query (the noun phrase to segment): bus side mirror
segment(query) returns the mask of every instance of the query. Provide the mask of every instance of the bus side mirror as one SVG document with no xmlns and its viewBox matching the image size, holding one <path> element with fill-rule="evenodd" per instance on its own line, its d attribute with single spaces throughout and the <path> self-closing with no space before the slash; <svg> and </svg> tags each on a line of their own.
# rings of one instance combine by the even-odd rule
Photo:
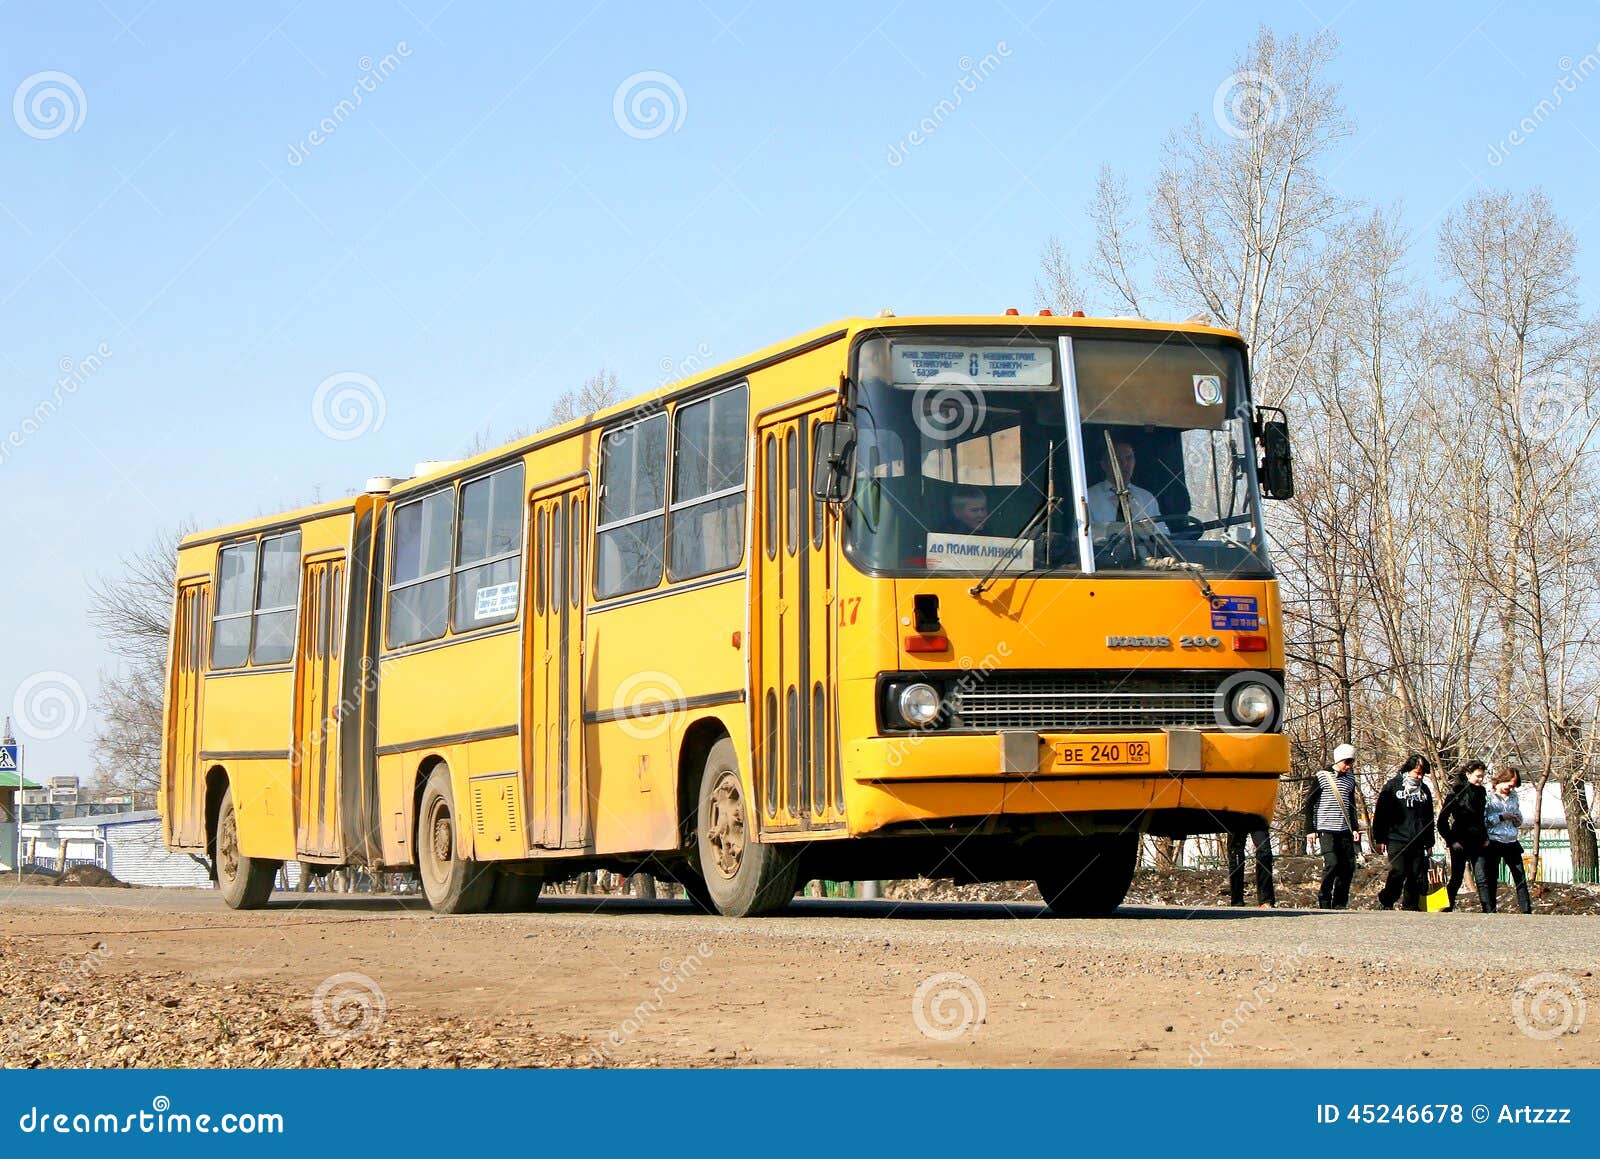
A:
<svg viewBox="0 0 1600 1159">
<path fill-rule="evenodd" d="M 856 430 L 852 423 L 836 421 L 819 423 L 816 428 L 812 480 L 812 491 L 814 498 L 826 502 L 841 502 L 848 498 L 853 477 Z"/>
<path fill-rule="evenodd" d="M 1269 499 L 1287 500 L 1294 496 L 1292 449 L 1286 416 L 1281 409 L 1272 407 L 1257 407 L 1253 433 L 1261 454 L 1259 476 L 1263 495 Z M 1276 416 L 1268 418 L 1268 412 Z"/>
</svg>

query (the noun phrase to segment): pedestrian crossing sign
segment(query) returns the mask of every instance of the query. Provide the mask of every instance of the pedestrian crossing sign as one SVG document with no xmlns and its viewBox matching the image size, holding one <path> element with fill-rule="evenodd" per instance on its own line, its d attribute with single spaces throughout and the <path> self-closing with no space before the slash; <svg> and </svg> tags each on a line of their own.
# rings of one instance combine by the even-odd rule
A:
<svg viewBox="0 0 1600 1159">
<path fill-rule="evenodd" d="M 18 744 L 5 744 L 0 746 L 0 772 L 15 772 L 19 771 Z"/>
</svg>

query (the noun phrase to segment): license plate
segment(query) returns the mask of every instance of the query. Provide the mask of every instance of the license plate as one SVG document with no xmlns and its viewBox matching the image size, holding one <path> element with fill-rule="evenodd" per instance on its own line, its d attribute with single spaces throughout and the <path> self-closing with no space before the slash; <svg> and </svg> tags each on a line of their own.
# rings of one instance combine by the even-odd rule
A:
<svg viewBox="0 0 1600 1159">
<path fill-rule="evenodd" d="M 1055 750 L 1058 761 L 1065 764 L 1084 765 L 1148 765 L 1151 761 L 1150 743 L 1143 741 L 1122 742 L 1068 742 L 1056 744 Z"/>
</svg>

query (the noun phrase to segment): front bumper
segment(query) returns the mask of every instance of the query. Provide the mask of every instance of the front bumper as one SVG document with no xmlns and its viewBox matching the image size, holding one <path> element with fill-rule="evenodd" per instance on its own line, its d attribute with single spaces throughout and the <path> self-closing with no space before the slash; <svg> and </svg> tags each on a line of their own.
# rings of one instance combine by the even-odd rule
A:
<svg viewBox="0 0 1600 1159">
<path fill-rule="evenodd" d="M 864 738 L 847 746 L 845 756 L 849 831 L 861 835 L 904 823 L 935 824 L 942 820 L 1038 815 L 1079 816 L 1164 812 L 1217 816 L 1239 814 L 1271 818 L 1279 779 L 1288 768 L 1288 739 L 1282 734 L 1236 734 L 1218 730 L 1170 729 L 1143 732 L 941 734 L 937 732 Z"/>
</svg>

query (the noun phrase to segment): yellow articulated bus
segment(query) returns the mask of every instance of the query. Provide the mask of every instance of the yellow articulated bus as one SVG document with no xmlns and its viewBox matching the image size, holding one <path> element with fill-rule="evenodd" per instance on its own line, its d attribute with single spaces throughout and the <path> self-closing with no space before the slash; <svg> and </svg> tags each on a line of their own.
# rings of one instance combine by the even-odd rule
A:
<svg viewBox="0 0 1600 1159">
<path fill-rule="evenodd" d="M 1144 836 L 1219 832 L 1270 818 L 1289 751 L 1281 728 L 1283 637 L 1260 503 L 1293 492 L 1285 418 L 1251 403 L 1245 345 L 1225 329 L 1014 313 L 1008 315 L 849 319 L 492 452 L 401 480 L 375 480 L 357 497 L 188 537 L 179 549 L 163 763 L 165 837 L 172 848 L 209 856 L 229 905 L 265 905 L 281 862 L 415 869 L 435 910 L 528 909 L 544 884 L 601 867 L 673 878 L 702 909 L 743 916 L 781 908 L 802 880 L 940 876 L 966 881 L 1034 879 L 1057 914 L 1106 913 L 1124 899 Z"/>
</svg>

